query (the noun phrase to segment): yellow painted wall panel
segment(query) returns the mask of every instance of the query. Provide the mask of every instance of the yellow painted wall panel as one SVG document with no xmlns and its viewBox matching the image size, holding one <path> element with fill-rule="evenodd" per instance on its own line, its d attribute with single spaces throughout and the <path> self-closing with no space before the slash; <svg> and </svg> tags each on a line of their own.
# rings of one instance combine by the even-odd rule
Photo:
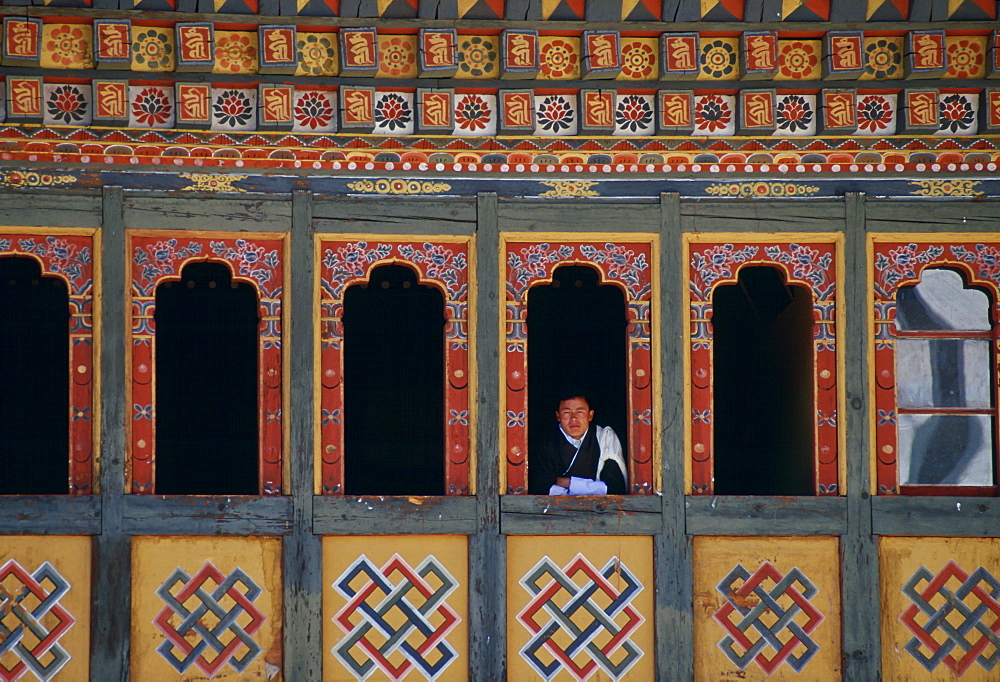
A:
<svg viewBox="0 0 1000 682">
<path fill-rule="evenodd" d="M 695 537 L 694 542 L 694 622 L 696 679 L 727 680 L 769 679 L 776 680 L 835 680 L 841 677 L 841 617 L 839 539 L 829 537 Z"/>
<path fill-rule="evenodd" d="M 281 539 L 268 537 L 191 537 L 134 537 L 132 543 L 132 623 L 131 676 L 133 680 L 282 680 L 282 582 Z"/>
<path fill-rule="evenodd" d="M 0 537 L 0 623 L 4 629 L 0 639 L 6 650 L 0 657 L 3 679 L 52 679 L 85 680 L 89 677 L 91 558 L 91 541 L 90 537 L 34 536 Z"/>
<path fill-rule="evenodd" d="M 323 679 L 330 681 L 353 680 L 414 680 L 433 679 L 462 681 L 468 679 L 468 540 L 466 536 L 433 535 L 429 536 L 402 535 L 398 536 L 338 536 L 323 538 Z"/>
<path fill-rule="evenodd" d="M 883 537 L 879 545 L 882 616 L 882 679 L 983 681 L 998 680 L 1000 651 L 996 644 L 1000 637 L 1000 538 L 941 538 Z"/>
<path fill-rule="evenodd" d="M 652 537 L 579 536 L 517 537 L 508 537 L 507 594 L 508 680 L 552 679 L 604 681 L 613 679 L 642 681 L 654 679 L 654 591 Z"/>
</svg>

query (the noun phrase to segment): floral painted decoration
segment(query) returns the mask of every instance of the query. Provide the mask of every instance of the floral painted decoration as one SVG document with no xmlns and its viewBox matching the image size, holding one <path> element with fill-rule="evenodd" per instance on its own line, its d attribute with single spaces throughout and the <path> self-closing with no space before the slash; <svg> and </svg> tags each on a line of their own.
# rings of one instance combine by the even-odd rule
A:
<svg viewBox="0 0 1000 682">
<path fill-rule="evenodd" d="M 656 49 L 648 43 L 641 40 L 634 40 L 630 42 L 625 42 L 622 47 L 622 79 L 644 80 L 656 78 Z"/>
<path fill-rule="evenodd" d="M 579 59 L 579 47 L 568 39 L 555 38 L 548 40 L 542 40 L 540 48 L 540 79 L 570 79 L 579 78 L 580 74 Z"/>
<path fill-rule="evenodd" d="M 132 101 L 131 106 L 132 119 L 139 125 L 151 127 L 157 127 L 167 124 L 173 117 L 173 103 L 163 88 L 150 86 L 142 89 Z"/>
<path fill-rule="evenodd" d="M 488 36 L 470 36 L 459 43 L 458 65 L 460 77 L 481 78 L 488 78 L 495 77 L 498 71 L 498 50 L 495 38 Z"/>
<path fill-rule="evenodd" d="M 559 134 L 563 131 L 568 131 L 575 128 L 575 111 L 565 97 L 553 95 L 541 98 L 541 102 L 536 106 L 536 111 L 538 126 L 541 130 L 551 134 Z"/>
<path fill-rule="evenodd" d="M 779 99 L 776 109 L 776 124 L 778 130 L 790 134 L 801 133 L 808 134 L 809 129 L 814 129 L 814 114 L 813 107 L 802 95 L 788 95 Z"/>
<path fill-rule="evenodd" d="M 61 85 L 51 92 L 46 101 L 46 121 L 50 121 L 56 125 L 88 124 L 90 120 L 90 105 L 78 85 Z"/>
<path fill-rule="evenodd" d="M 713 79 L 727 79 L 736 75 L 737 56 L 735 47 L 728 41 L 723 39 L 718 39 L 709 42 L 702 47 L 700 57 L 701 74 Z"/>
<path fill-rule="evenodd" d="M 403 131 L 411 126 L 413 119 L 411 105 L 398 93 L 388 93 L 381 97 L 377 102 L 374 109 L 374 118 L 377 126 L 381 127 L 390 132 L 395 131 Z"/>
<path fill-rule="evenodd" d="M 215 71 L 222 73 L 255 73 L 257 69 L 257 50 L 255 36 L 248 32 L 216 32 L 215 56 L 216 64 Z"/>
<path fill-rule="evenodd" d="M 648 98 L 641 95 L 627 95 L 618 100 L 615 110 L 615 128 L 625 134 L 631 134 L 647 133 L 651 130 L 654 116 L 652 104 Z"/>
<path fill-rule="evenodd" d="M 412 78 L 417 76 L 416 59 L 416 44 L 414 36 L 394 35 L 380 39 L 379 46 L 379 75 L 398 78 Z"/>
<path fill-rule="evenodd" d="M 859 131 L 866 131 L 871 133 L 882 132 L 894 133 L 894 130 L 888 130 L 894 121 L 894 112 L 886 97 L 879 95 L 866 95 L 859 99 L 857 107 L 857 116 Z"/>
<path fill-rule="evenodd" d="M 159 71 L 169 71 L 174 69 L 174 61 L 173 46 L 167 33 L 154 28 L 138 32 L 133 40 L 132 51 L 133 68 L 138 70 Z"/>
<path fill-rule="evenodd" d="M 893 39 L 880 39 L 865 43 L 865 73 L 877 79 L 897 78 L 900 74 L 902 59 L 902 55 L 899 43 Z"/>
<path fill-rule="evenodd" d="M 960 94 L 951 94 L 945 96 L 939 107 L 939 131 L 953 133 L 966 132 L 973 128 L 976 117 L 976 113 L 968 99 Z"/>
<path fill-rule="evenodd" d="M 733 122 L 733 106 L 721 95 L 708 95 L 698 99 L 695 106 L 695 123 L 698 130 L 711 133 L 726 130 Z"/>
<path fill-rule="evenodd" d="M 93 58 L 90 28 L 77 24 L 65 24 L 54 26 L 46 26 L 44 34 L 45 39 L 40 66 L 44 68 L 67 68 L 86 69 L 93 68 Z"/>
<path fill-rule="evenodd" d="M 310 91 L 297 96 L 293 110 L 293 114 L 296 128 L 305 131 L 311 131 L 328 130 L 336 114 L 329 95 L 320 91 Z"/>
<path fill-rule="evenodd" d="M 977 37 L 964 37 L 953 42 L 949 40 L 947 47 L 947 58 L 948 70 L 946 77 L 950 78 L 971 79 L 983 78 L 985 74 L 985 58 L 983 45 Z"/>
<path fill-rule="evenodd" d="M 456 128 L 461 131 L 473 133 L 481 132 L 486 134 L 491 122 L 492 114 L 489 104 L 483 96 L 475 94 L 470 94 L 461 99 L 457 103 L 454 111 Z"/>
<path fill-rule="evenodd" d="M 214 120 L 219 125 L 225 127 L 239 128 L 247 125 L 253 117 L 254 113 L 253 105 L 247 93 L 237 89 L 224 90 L 216 99 L 212 107 Z"/>
<path fill-rule="evenodd" d="M 299 33 L 296 43 L 298 67 L 295 75 L 316 76 L 335 76 L 337 72 L 337 42 L 335 34 Z"/>
<path fill-rule="evenodd" d="M 782 80 L 808 80 L 815 79 L 819 72 L 819 56 L 816 41 L 779 41 L 780 50 L 779 55 L 779 74 Z"/>
</svg>

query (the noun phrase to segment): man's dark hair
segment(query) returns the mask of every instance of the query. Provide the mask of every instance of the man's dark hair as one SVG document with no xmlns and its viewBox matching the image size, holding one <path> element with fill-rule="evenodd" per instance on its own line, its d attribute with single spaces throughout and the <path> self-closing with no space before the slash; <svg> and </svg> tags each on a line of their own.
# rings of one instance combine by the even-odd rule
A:
<svg viewBox="0 0 1000 682">
<path fill-rule="evenodd" d="M 589 409 L 592 408 L 591 402 L 585 392 L 569 390 L 560 393 L 557 402 L 557 412 L 562 402 L 569 400 L 578 398 L 586 402 Z"/>
</svg>

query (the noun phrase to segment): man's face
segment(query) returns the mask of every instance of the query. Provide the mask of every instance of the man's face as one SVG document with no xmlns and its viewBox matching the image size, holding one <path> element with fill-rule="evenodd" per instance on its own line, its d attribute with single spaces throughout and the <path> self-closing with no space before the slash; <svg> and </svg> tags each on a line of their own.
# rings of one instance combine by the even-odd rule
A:
<svg viewBox="0 0 1000 682">
<path fill-rule="evenodd" d="M 574 438 L 580 438 L 586 433 L 594 414 L 585 399 L 579 398 L 572 398 L 560 402 L 556 416 L 564 432 Z"/>
</svg>

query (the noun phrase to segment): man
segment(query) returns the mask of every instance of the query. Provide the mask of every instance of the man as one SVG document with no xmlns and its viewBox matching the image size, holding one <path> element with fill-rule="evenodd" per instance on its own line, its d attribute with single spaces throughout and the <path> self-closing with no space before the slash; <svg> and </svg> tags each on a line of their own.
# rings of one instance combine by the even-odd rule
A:
<svg viewBox="0 0 1000 682">
<path fill-rule="evenodd" d="M 529 456 L 529 494 L 586 495 L 627 494 L 626 468 L 619 439 L 610 427 L 591 426 L 594 413 L 584 395 L 573 395 L 560 400 L 556 414 L 558 425 Z"/>
</svg>

